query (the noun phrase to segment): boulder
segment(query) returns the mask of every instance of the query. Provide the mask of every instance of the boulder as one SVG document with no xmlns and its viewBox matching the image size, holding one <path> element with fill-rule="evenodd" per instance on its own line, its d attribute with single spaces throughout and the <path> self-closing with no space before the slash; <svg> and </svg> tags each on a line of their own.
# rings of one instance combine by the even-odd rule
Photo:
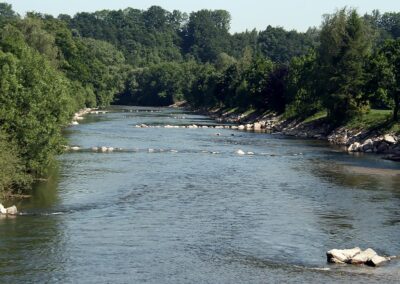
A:
<svg viewBox="0 0 400 284">
<path fill-rule="evenodd" d="M 373 249 L 369 248 L 364 251 L 357 247 L 353 249 L 348 249 L 342 250 L 334 249 L 327 252 L 327 261 L 330 263 L 345 264 L 343 263 L 358 265 L 364 264 L 370 266 L 374 266 L 372 267 L 378 266 L 386 262 L 391 260 L 391 257 L 387 257 L 379 256 Z"/>
<path fill-rule="evenodd" d="M 387 134 L 385 134 L 383 139 L 386 143 L 391 144 L 395 144 L 396 142 L 396 138 L 394 136 Z"/>
<path fill-rule="evenodd" d="M 348 152 L 358 152 L 360 150 L 361 146 L 362 145 L 358 142 L 356 142 L 352 144 L 348 147 Z"/>
<path fill-rule="evenodd" d="M 236 153 L 239 155 L 245 155 L 246 154 L 243 150 L 239 149 Z"/>
<path fill-rule="evenodd" d="M 374 147 L 374 143 L 372 139 L 368 139 L 363 143 L 362 148 L 362 149 L 365 153 L 368 150 L 372 150 Z"/>
<path fill-rule="evenodd" d="M 6 208 L 6 214 L 11 215 L 16 215 L 18 212 L 17 208 L 15 207 L 17 206 L 11 206 L 13 207 Z"/>
<path fill-rule="evenodd" d="M 351 249 L 342 249 L 344 250 L 334 249 L 327 252 L 327 261 L 330 263 L 339 263 L 341 264 L 346 263 L 350 260 L 355 256 L 361 252 L 361 249 L 358 247 Z"/>
<path fill-rule="evenodd" d="M 253 130 L 254 129 L 254 125 L 252 124 L 247 124 L 245 127 L 246 130 Z"/>
<path fill-rule="evenodd" d="M 257 131 L 261 131 L 262 130 L 262 126 L 261 123 L 257 122 L 255 123 L 254 124 L 254 130 Z"/>
<path fill-rule="evenodd" d="M 377 253 L 372 249 L 368 248 L 367 250 L 363 251 L 351 258 L 351 264 L 364 264 L 375 256 L 377 256 Z"/>
<path fill-rule="evenodd" d="M 386 262 L 391 260 L 387 257 L 378 256 L 380 255 L 376 255 L 372 257 L 372 258 L 365 262 L 366 265 L 374 267 L 381 265 Z"/>
<path fill-rule="evenodd" d="M 244 130 L 245 128 L 245 126 L 243 125 L 239 125 L 238 128 L 240 130 Z"/>
<path fill-rule="evenodd" d="M 0 214 L 11 215 L 15 215 L 19 212 L 18 211 L 16 206 L 13 206 L 6 208 L 1 204 L 0 205 Z"/>
</svg>

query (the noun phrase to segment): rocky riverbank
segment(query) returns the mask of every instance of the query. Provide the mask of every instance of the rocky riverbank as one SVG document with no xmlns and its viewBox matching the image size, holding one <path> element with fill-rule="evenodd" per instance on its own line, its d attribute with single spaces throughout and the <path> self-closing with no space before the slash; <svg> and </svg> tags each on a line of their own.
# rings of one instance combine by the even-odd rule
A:
<svg viewBox="0 0 400 284">
<path fill-rule="evenodd" d="M 322 120 L 317 120 L 310 122 L 306 122 L 294 119 L 284 119 L 283 117 L 272 114 L 263 114 L 251 113 L 247 114 L 232 112 L 225 112 L 219 109 L 208 110 L 203 112 L 220 122 L 226 122 L 238 124 L 238 130 L 257 131 L 267 131 L 273 133 L 280 133 L 284 135 L 305 138 L 325 140 L 335 145 L 343 146 L 344 150 L 350 153 L 358 152 L 383 154 L 386 159 L 400 161 L 400 135 L 395 133 L 386 133 L 382 130 L 348 129 L 344 127 L 333 128 L 328 124 Z"/>
</svg>

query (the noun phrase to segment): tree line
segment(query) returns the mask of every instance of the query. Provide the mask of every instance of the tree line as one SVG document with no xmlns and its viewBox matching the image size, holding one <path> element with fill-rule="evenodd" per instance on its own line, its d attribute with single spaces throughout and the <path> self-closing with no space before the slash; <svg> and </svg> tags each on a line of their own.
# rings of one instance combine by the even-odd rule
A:
<svg viewBox="0 0 400 284">
<path fill-rule="evenodd" d="M 69 122 L 74 112 L 83 107 L 105 107 L 112 103 L 165 106 L 184 99 L 195 108 L 236 108 L 240 110 L 255 109 L 261 112 L 270 111 L 290 117 L 306 117 L 325 109 L 332 124 L 339 124 L 372 108 L 393 109 L 393 120 L 398 120 L 400 97 L 400 13 L 380 14 L 378 10 L 360 17 L 354 9 L 343 9 L 325 17 L 320 28 L 311 28 L 303 33 L 269 26 L 263 31 L 254 30 L 230 34 L 230 14 L 223 10 L 202 10 L 188 14 L 177 11 L 169 12 L 156 5 L 145 11 L 131 8 L 115 11 L 105 10 L 92 13 L 79 13 L 72 17 L 68 15 L 53 16 L 32 12 L 23 17 L 16 14 L 8 4 L 0 2 L 0 191 L 27 188 L 35 178 L 44 176 L 54 157 L 62 150 L 63 140 L 61 131 Z"/>
</svg>

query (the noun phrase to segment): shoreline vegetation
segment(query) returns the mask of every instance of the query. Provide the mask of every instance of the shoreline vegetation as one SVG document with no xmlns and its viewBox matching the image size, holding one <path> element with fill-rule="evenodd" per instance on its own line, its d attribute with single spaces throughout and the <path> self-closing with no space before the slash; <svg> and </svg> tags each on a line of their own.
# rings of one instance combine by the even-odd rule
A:
<svg viewBox="0 0 400 284">
<path fill-rule="evenodd" d="M 306 32 L 288 31 L 280 27 L 269 26 L 260 31 L 254 30 L 231 34 L 230 29 L 231 16 L 226 10 L 200 10 L 188 14 L 176 10 L 168 11 L 158 6 L 153 6 L 146 10 L 127 8 L 123 10 L 104 10 L 91 13 L 82 12 L 72 16 L 62 14 L 56 17 L 31 11 L 23 16 L 18 15 L 9 4 L 0 2 L 0 197 L 29 193 L 33 183 L 48 176 L 49 168 L 66 143 L 61 130 L 70 124 L 78 124 L 84 113 L 77 113 L 80 109 L 103 108 L 113 104 L 149 106 L 167 106 L 186 99 L 189 108 L 224 110 L 233 118 L 236 114 L 250 119 L 251 115 L 266 116 L 252 128 L 268 128 L 290 135 L 320 137 L 326 137 L 334 143 L 345 144 L 354 151 L 394 153 L 392 159 L 397 159 L 400 101 L 400 13 L 381 13 L 376 9 L 369 14 L 359 15 L 355 9 L 344 8 L 324 17 L 320 27 L 311 27 Z"/>
</svg>

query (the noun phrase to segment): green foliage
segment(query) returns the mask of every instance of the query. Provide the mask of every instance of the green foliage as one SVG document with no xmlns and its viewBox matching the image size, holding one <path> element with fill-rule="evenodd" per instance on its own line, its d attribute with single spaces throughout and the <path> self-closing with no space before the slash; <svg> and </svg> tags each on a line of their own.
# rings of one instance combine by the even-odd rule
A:
<svg viewBox="0 0 400 284">
<path fill-rule="evenodd" d="M 229 49 L 230 41 L 230 35 L 229 33 L 231 16 L 227 11 L 221 10 L 217 10 L 213 11 L 209 10 L 199 10 L 201 11 L 191 13 L 188 24 L 185 28 L 184 33 L 183 47 L 187 54 L 189 53 L 202 62 L 214 62 L 220 53 L 225 52 Z"/>
<path fill-rule="evenodd" d="M 322 108 L 321 103 L 322 98 L 319 95 L 317 78 L 318 78 L 316 59 L 316 52 L 312 52 L 307 55 L 292 59 L 286 83 L 286 92 L 288 105 L 285 112 L 285 116 L 289 118 L 294 117 L 305 118 L 310 116 L 317 112 Z"/>
<path fill-rule="evenodd" d="M 372 85 L 372 91 L 375 95 L 378 94 L 383 100 L 388 101 L 393 110 L 393 120 L 397 122 L 399 118 L 400 102 L 400 39 L 398 40 L 388 40 L 374 55 L 371 61 Z"/>
<path fill-rule="evenodd" d="M 0 132 L 0 198 L 1 198 L 18 189 L 22 190 L 28 188 L 32 181 L 30 176 L 26 174 L 26 170 L 23 161 L 19 158 L 18 150 L 13 143 L 12 143 L 4 132 Z"/>
<path fill-rule="evenodd" d="M 365 67 L 371 48 L 368 25 L 361 19 L 355 10 L 350 10 L 342 9 L 336 13 L 326 17 L 322 27 L 320 40 L 321 44 L 317 53 L 319 81 L 322 99 L 324 105 L 328 110 L 328 116 L 332 122 L 339 123 L 348 119 L 358 114 L 363 111 L 367 105 L 364 97 L 363 88 L 366 83 L 366 78 Z"/>
<path fill-rule="evenodd" d="M 121 50 L 130 64 L 141 67 L 168 61 L 178 61 L 182 59 L 180 51 L 180 39 L 179 34 L 186 16 L 178 11 L 169 12 L 157 6 L 152 6 L 146 11 L 141 11 L 136 9 L 128 8 L 124 10 L 113 11 L 105 10 L 92 13 L 79 13 L 71 19 L 70 18 L 61 16 L 60 18 L 66 21 L 70 28 L 76 31 L 83 37 L 88 37 L 109 42 Z"/>
<path fill-rule="evenodd" d="M 262 54 L 270 59 L 275 62 L 288 63 L 293 57 L 307 54 L 310 49 L 316 47 L 317 43 L 311 32 L 307 33 L 299 33 L 296 31 L 287 31 L 280 27 L 276 27 L 268 26 L 266 30 L 260 32 L 258 39 L 259 48 Z"/>
<path fill-rule="evenodd" d="M 5 53 L 0 50 L 0 87 L 0 125 L 18 144 L 21 156 L 26 163 L 27 169 L 36 174 L 43 174 L 52 156 L 58 152 L 61 140 L 60 125 L 65 125 L 69 119 L 70 112 L 66 106 L 70 104 L 68 82 L 62 74 L 52 68 L 50 64 L 36 52 L 25 45 L 20 56 L 16 56 L 9 52 Z"/>
<path fill-rule="evenodd" d="M 118 103 L 140 105 L 166 106 L 185 99 L 185 95 L 189 93 L 192 83 L 197 76 L 196 72 L 199 66 L 194 62 L 189 61 L 185 63 L 179 63 L 173 62 L 167 63 L 163 63 L 146 68 L 138 69 L 134 69 L 129 72 L 127 83 L 125 85 L 125 90 L 118 98 Z"/>
<path fill-rule="evenodd" d="M 0 3 L 0 28 L 7 24 L 7 23 L 11 23 L 17 20 L 18 19 L 18 15 L 12 10 L 12 6 L 10 4 L 4 3 Z"/>
</svg>

